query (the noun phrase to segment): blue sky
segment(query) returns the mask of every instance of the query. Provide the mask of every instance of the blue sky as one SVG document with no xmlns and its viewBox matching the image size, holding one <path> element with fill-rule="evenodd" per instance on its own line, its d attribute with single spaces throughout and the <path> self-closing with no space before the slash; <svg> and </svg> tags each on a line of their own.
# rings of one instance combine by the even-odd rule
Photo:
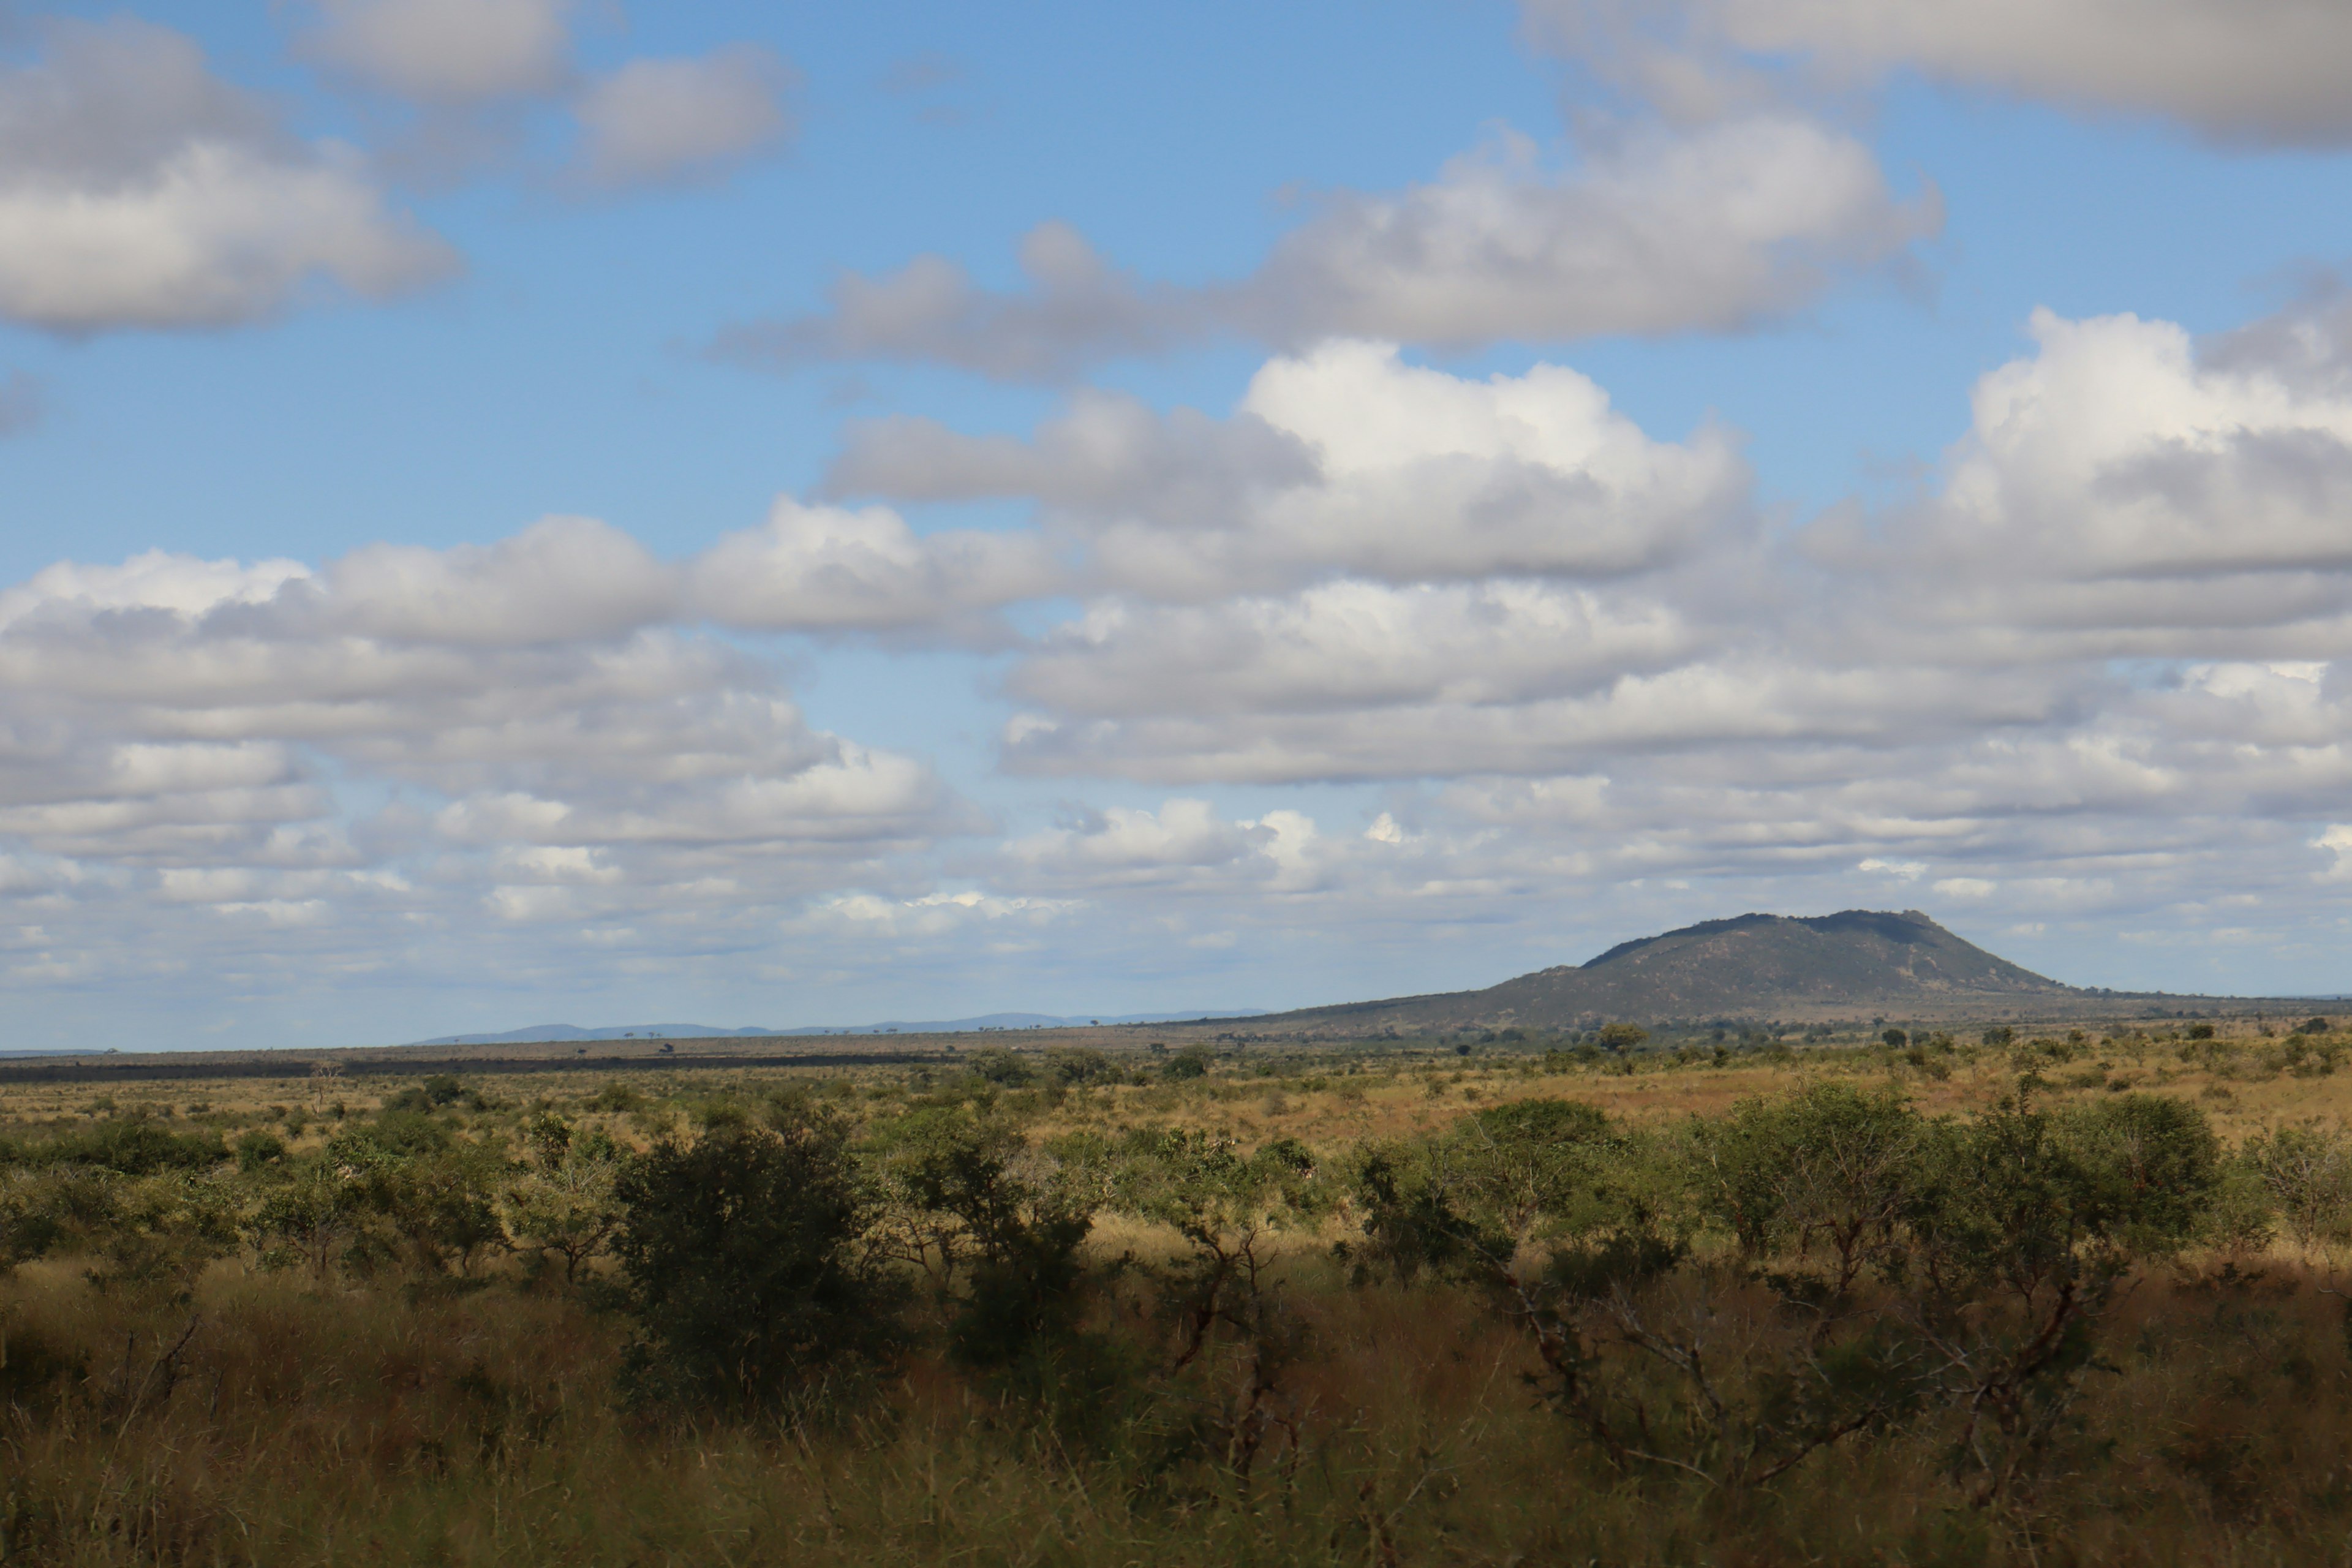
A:
<svg viewBox="0 0 2352 1568">
<path fill-rule="evenodd" d="M 1917 907 L 2009 956 L 2077 984 L 2259 992 L 2343 991 L 2352 854 L 2352 312 L 2343 299 L 2352 20 L 2286 0 L 2015 0 L 1953 16 L 1925 0 L 1549 0 L 1182 7 L 653 7 L 541 0 L 292 0 L 256 6 L 0 7 L 0 957 L 15 1003 L 9 1043 L 343 1045 L 567 1020 L 811 1024 L 993 1011 L 1278 1006 L 1486 984 L 1674 923 L 1753 910 Z"/>
</svg>

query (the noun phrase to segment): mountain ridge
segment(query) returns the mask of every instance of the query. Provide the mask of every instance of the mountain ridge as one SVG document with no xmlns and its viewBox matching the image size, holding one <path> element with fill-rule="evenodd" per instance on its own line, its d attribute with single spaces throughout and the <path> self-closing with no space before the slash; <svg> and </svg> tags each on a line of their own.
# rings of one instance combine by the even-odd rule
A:
<svg viewBox="0 0 2352 1568">
<path fill-rule="evenodd" d="M 1581 965 L 1558 965 L 1514 977 L 1489 987 L 1295 1010 L 1254 1020 L 1259 1027 L 1318 1035 L 1353 1033 L 1423 1034 L 1478 1027 L 1582 1028 L 1606 1021 L 1860 1018 L 1891 1014 L 1914 1018 L 1958 1013 L 1986 1016 L 2048 1009 L 2116 1011 L 2156 995 L 2072 986 L 2034 973 L 1965 941 L 1921 911 L 1849 910 L 1815 917 L 1749 912 L 1621 942 Z"/>
</svg>

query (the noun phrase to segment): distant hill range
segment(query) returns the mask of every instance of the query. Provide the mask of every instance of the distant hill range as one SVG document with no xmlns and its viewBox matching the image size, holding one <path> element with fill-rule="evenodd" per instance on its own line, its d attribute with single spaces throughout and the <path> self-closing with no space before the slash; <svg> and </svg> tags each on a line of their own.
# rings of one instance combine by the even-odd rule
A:
<svg viewBox="0 0 2352 1568">
<path fill-rule="evenodd" d="M 501 1033 L 479 1033 L 444 1037 L 411 1043 L 417 1046 L 465 1046 L 659 1039 L 663 1040 L 777 1038 L 877 1034 L 950 1034 L 1005 1030 L 1256 1018 L 1262 1010 L 1204 1010 L 1097 1016 L 1068 1016 L 1025 1013 L 1000 1013 L 952 1020 L 894 1021 L 843 1026 L 774 1027 L 760 1026 L 728 1027 L 689 1024 L 659 1024 L 585 1027 L 564 1024 L 540 1025 Z"/>
<path fill-rule="evenodd" d="M 1267 1015 L 1252 1021 L 1254 1030 L 1322 1037 L 1424 1035 L 1473 1027 L 1581 1028 L 1610 1021 L 1822 1020 L 2119 1015 L 2223 1001 L 2073 987 L 2025 970 L 1959 938 L 1920 911 L 1849 910 L 1816 918 L 1753 914 L 1708 921 L 1619 944 L 1583 964 L 1549 968 L 1482 990 L 1424 995 Z"/>
<path fill-rule="evenodd" d="M 1922 912 L 1855 910 L 1820 916 L 1739 915 L 1619 943 L 1585 963 L 1544 969 L 1485 989 L 1349 1004 L 1278 1013 L 1210 1010 L 1091 1016 L 1007 1012 L 957 1019 L 785 1028 L 669 1024 L 583 1027 L 560 1024 L 415 1042 L 422 1047 L 473 1047 L 578 1042 L 738 1040 L 854 1035 L 942 1035 L 1112 1026 L 1169 1026 L 1171 1039 L 1218 1032 L 1245 1039 L 1422 1037 L 1465 1029 L 1571 1030 L 1620 1020 L 1644 1024 L 1985 1021 L 2111 1017 L 2176 1017 L 2268 1011 L 2283 1014 L 2330 998 L 2242 998 L 2118 992 L 2067 985 L 2014 964 L 1958 937 Z"/>
</svg>

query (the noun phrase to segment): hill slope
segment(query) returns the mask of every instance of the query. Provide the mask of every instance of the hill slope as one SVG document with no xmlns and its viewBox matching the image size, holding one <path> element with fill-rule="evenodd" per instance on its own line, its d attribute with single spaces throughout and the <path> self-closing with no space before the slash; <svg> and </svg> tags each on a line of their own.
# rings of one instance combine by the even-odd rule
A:
<svg viewBox="0 0 2352 1568">
<path fill-rule="evenodd" d="M 1270 1029 L 1333 1034 L 1426 1033 L 1470 1026 L 1582 1027 L 1607 1020 L 1801 1019 L 1888 1015 L 1908 1017 L 2116 1008 L 2127 998 L 2064 985 L 2021 968 L 1962 940 L 1918 911 L 1849 910 L 1817 918 L 1751 914 L 1698 924 L 1620 944 L 1581 966 L 1565 965 L 1515 978 L 1486 990 L 1400 998 L 1271 1016 L 1254 1021 Z"/>
</svg>

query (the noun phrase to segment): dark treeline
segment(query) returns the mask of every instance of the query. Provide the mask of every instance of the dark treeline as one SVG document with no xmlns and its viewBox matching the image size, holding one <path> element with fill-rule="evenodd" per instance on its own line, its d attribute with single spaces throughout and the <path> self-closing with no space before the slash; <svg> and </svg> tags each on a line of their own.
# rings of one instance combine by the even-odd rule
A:
<svg viewBox="0 0 2352 1568">
<path fill-rule="evenodd" d="M 915 1557 L 992 1561 L 1645 1561 L 1874 1553 L 1902 1561 L 2185 1561 L 2340 1537 L 2352 1521 L 2352 1478 L 2289 1436 L 2343 1406 L 2347 1323 L 2319 1258 L 2352 1224 L 2352 1160 L 2336 1133 L 2279 1128 L 2227 1149 L 2192 1103 L 2138 1092 L 2054 1104 L 2031 1073 L 1979 1113 L 1930 1118 L 1892 1086 L 1832 1076 L 1712 1115 L 1630 1126 L 1565 1097 L 1486 1102 L 1432 1132 L 1330 1148 L 1162 1124 L 1060 1126 L 1039 1120 L 1134 1070 L 1080 1052 L 1038 1066 L 1012 1056 L 859 1108 L 789 1085 L 656 1107 L 622 1084 L 565 1105 L 513 1105 L 452 1078 L 429 1079 L 369 1114 L 278 1115 L 234 1136 L 124 1115 L 31 1132 L 0 1147 L 0 1262 L 16 1272 L 0 1323 L 3 1561 L 335 1561 L 334 1533 L 386 1561 L 499 1555 L 551 1487 L 572 1511 L 536 1526 L 583 1562 L 690 1555 L 691 1526 L 643 1491 L 691 1451 L 769 1556 L 866 1559 L 838 1510 Z M 322 1422 L 367 1486 L 267 1436 L 275 1423 Z M 437 1522 L 405 1546 L 353 1514 L 396 1494 Z M 942 1464 L 1002 1505 L 950 1528 L 937 1489 Z M 1197 1052 L 1148 1069 L 1179 1085 L 1213 1075 Z"/>
</svg>

